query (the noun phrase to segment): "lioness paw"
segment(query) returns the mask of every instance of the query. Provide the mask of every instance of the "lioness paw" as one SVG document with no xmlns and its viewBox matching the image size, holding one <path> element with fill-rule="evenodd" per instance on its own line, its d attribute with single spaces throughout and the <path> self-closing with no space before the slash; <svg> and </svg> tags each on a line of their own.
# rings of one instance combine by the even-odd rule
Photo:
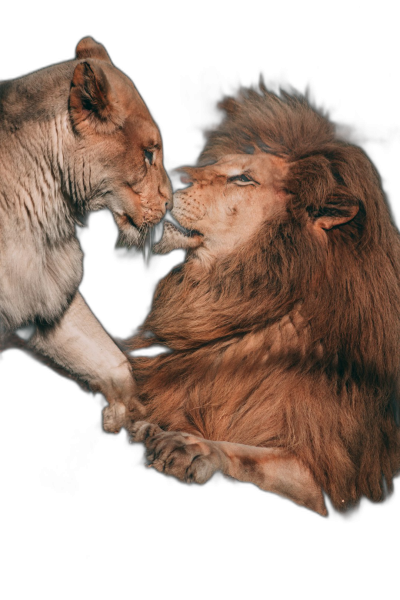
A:
<svg viewBox="0 0 400 600">
<path fill-rule="evenodd" d="M 137 400 L 133 400 L 131 399 L 128 406 L 121 402 L 116 401 L 111 403 L 103 409 L 103 429 L 107 432 L 114 433 L 118 433 L 122 428 L 126 428 L 128 432 L 131 432 L 133 425 L 146 415 L 146 408 Z"/>
<path fill-rule="evenodd" d="M 127 411 L 126 406 L 120 402 L 115 402 L 110 404 L 103 409 L 103 427 L 104 431 L 111 433 L 118 433 L 125 424 Z"/>
</svg>

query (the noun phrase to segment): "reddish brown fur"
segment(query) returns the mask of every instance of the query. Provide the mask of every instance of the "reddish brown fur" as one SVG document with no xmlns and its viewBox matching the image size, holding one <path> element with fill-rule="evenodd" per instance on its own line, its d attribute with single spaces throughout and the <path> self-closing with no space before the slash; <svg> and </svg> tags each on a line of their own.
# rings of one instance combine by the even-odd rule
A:
<svg viewBox="0 0 400 600">
<path fill-rule="evenodd" d="M 397 425 L 400 328 L 400 238 L 392 222 L 376 170 L 362 150 L 336 137 L 334 126 L 303 97 L 282 92 L 280 97 L 270 92 L 261 83 L 259 91 L 243 89 L 237 98 L 226 98 L 219 106 L 227 113 L 221 125 L 210 133 L 199 164 L 207 164 L 233 153 L 252 153 L 255 148 L 283 157 L 290 166 L 283 188 L 287 198 L 288 219 L 261 224 L 258 235 L 233 255 L 216 262 L 208 273 L 202 273 L 191 259 L 172 271 L 157 287 L 152 310 L 143 327 L 143 334 L 131 344 L 136 347 L 160 343 L 167 345 L 173 352 L 153 358 L 132 359 L 141 399 L 148 409 L 147 419 L 168 430 L 186 431 L 213 440 L 221 440 L 262 447 L 277 447 L 289 450 L 308 468 L 339 509 L 353 504 L 363 495 L 378 502 L 392 486 L 392 478 L 400 466 L 400 439 Z M 345 216 L 359 206 L 358 215 L 348 224 L 317 234 L 313 224 L 318 217 Z"/>
</svg>

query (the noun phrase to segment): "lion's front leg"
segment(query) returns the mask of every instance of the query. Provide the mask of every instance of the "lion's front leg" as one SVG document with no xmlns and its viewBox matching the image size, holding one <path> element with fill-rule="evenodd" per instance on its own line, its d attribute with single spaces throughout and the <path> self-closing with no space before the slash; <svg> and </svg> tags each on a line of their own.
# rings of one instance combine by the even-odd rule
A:
<svg viewBox="0 0 400 600">
<path fill-rule="evenodd" d="M 213 442 L 201 438 L 184 432 L 170 432 L 164 431 L 155 424 L 141 421 L 134 424 L 130 429 L 132 441 L 143 442 L 146 446 L 149 465 L 164 473 L 174 476 L 181 480 L 189 483 L 193 482 L 201 484 L 209 480 L 216 471 L 222 468 L 221 454 L 214 446 Z"/>
<path fill-rule="evenodd" d="M 188 482 L 204 483 L 213 475 L 216 470 L 220 470 L 225 474 L 241 481 L 254 483 L 262 489 L 276 493 L 325 516 L 327 513 L 321 488 L 314 479 L 308 468 L 298 460 L 296 456 L 282 448 L 265 448 L 229 442 L 207 440 L 184 432 L 165 432 L 156 425 L 145 422 L 137 422 L 130 430 L 133 441 L 142 441 L 146 445 L 148 460 L 158 471 L 173 475 L 179 479 Z"/>
</svg>

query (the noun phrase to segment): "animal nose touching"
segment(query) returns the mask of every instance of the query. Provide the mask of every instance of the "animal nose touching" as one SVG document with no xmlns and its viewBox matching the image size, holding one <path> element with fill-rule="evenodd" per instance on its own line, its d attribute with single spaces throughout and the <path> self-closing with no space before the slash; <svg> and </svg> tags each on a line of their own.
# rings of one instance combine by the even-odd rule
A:
<svg viewBox="0 0 400 600">
<path fill-rule="evenodd" d="M 168 210 L 171 210 L 173 204 L 172 201 L 172 193 L 170 193 L 170 199 L 167 200 L 168 196 L 165 192 L 159 192 L 160 199 L 158 203 L 154 202 L 154 197 L 142 200 L 141 208 L 142 212 L 141 218 L 137 218 L 133 224 L 133 219 L 130 219 L 131 224 L 135 225 L 138 227 L 145 225 L 149 227 L 152 227 L 160 222 L 166 214 Z"/>
<path fill-rule="evenodd" d="M 164 211 L 171 210 L 173 207 L 174 197 L 170 180 L 169 181 L 169 177 L 162 187 L 159 188 L 159 193 L 162 199 L 161 202 L 164 203 Z"/>
<path fill-rule="evenodd" d="M 15 340 L 14 331 L 31 324 L 34 331 L 24 347 L 107 399 L 102 426 L 110 433 L 125 427 L 135 441 L 144 443 L 150 463 L 158 470 L 188 482 L 204 483 L 218 470 L 241 481 L 250 482 L 325 515 L 324 491 L 339 511 L 355 505 L 363 495 L 376 502 L 385 498 L 400 467 L 399 397 L 400 343 L 400 236 L 392 220 L 378 174 L 364 151 L 337 135 L 335 125 L 300 94 L 274 93 L 260 83 L 259 89 L 242 88 L 237 97 L 225 98 L 219 105 L 226 117 L 209 135 L 196 167 L 184 167 L 182 182 L 189 186 L 174 193 L 163 163 L 163 146 L 160 131 L 132 81 L 113 64 L 104 46 L 89 37 L 79 41 L 74 59 L 0 84 L 0 339 Z M 177 248 L 186 249 L 186 259 L 159 282 L 150 312 L 136 337 L 123 343 L 128 350 L 164 344 L 170 351 L 156 355 L 135 357 L 121 350 L 95 317 L 79 292 L 83 271 L 83 254 L 75 231 L 87 211 L 110 209 L 119 230 L 118 244 L 148 249 L 152 229 L 169 211 L 177 223 L 165 220 L 162 238 L 152 249 L 161 255 Z"/>
<path fill-rule="evenodd" d="M 144 218 L 151 224 L 157 224 L 165 215 L 168 210 L 172 210 L 174 197 L 172 190 L 172 186 L 168 180 L 168 185 L 159 188 L 157 194 L 159 198 L 159 205 L 158 209 L 153 207 L 154 201 L 153 199 L 148 200 L 144 205 Z"/>
</svg>

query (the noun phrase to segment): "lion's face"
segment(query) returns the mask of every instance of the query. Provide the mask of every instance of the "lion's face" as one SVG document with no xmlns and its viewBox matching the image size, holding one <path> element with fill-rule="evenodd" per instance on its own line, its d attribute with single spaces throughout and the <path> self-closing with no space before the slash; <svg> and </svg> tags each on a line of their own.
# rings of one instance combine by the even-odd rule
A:
<svg viewBox="0 0 400 600">
<path fill-rule="evenodd" d="M 188 232 L 178 232 L 171 224 L 166 227 L 163 239 L 156 251 L 167 251 L 175 247 L 180 247 L 196 249 L 196 254 L 201 258 L 207 259 L 228 254 L 242 245 L 258 231 L 263 222 L 286 213 L 285 196 L 281 189 L 281 181 L 286 169 L 286 163 L 281 159 L 261 152 L 253 155 L 228 155 L 213 165 L 199 168 L 184 168 L 187 175 L 182 181 L 191 182 L 191 186 L 175 193 L 172 214 Z"/>
</svg>

